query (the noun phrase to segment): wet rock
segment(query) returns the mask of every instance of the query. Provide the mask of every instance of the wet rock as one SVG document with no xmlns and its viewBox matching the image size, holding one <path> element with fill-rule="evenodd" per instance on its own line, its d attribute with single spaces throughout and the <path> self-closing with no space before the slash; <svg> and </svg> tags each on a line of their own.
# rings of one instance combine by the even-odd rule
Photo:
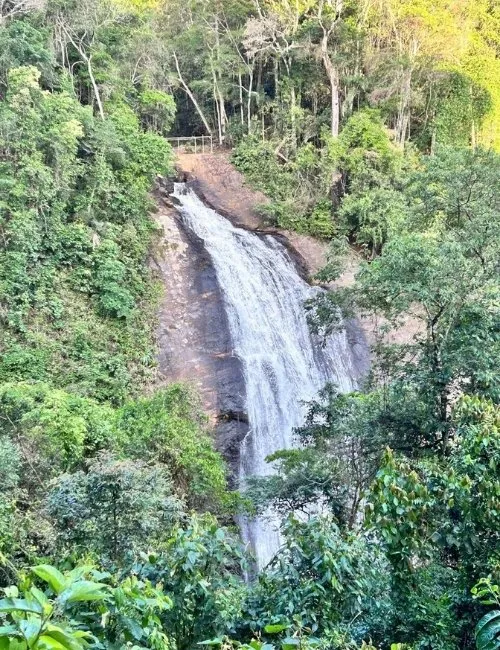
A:
<svg viewBox="0 0 500 650">
<path fill-rule="evenodd" d="M 230 334 L 223 300 L 212 263 L 201 242 L 192 232 L 185 232 L 177 212 L 163 197 L 163 189 L 157 193 L 159 208 L 155 218 L 163 230 L 160 246 L 154 255 L 154 265 L 164 288 L 164 292 L 159 312 L 158 340 L 159 352 L 159 369 L 167 382 L 181 381 L 193 386 L 201 398 L 203 409 L 208 415 L 216 436 L 216 445 L 226 459 L 234 476 L 237 472 L 240 442 L 248 431 L 248 419 L 245 413 L 245 384 L 240 360 L 233 354 Z"/>
</svg>

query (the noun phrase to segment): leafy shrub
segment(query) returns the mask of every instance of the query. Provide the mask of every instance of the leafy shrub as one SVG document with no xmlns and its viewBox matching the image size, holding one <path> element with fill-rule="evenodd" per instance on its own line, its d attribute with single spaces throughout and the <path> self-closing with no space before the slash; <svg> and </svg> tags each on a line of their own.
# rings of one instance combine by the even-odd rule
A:
<svg viewBox="0 0 500 650">
<path fill-rule="evenodd" d="M 47 510 L 59 534 L 58 545 L 61 550 L 67 549 L 77 554 L 93 551 L 104 561 L 122 562 L 132 552 L 156 543 L 167 536 L 182 512 L 182 503 L 172 494 L 173 488 L 166 468 L 158 465 L 149 465 L 141 461 L 119 460 L 102 453 L 97 459 L 91 462 L 86 472 L 80 471 L 73 474 L 65 474 L 58 477 L 47 498 Z"/>
<path fill-rule="evenodd" d="M 140 359 L 152 359 L 153 331 L 152 304 L 155 293 L 146 261 L 149 245 L 155 229 L 148 213 L 151 206 L 148 193 L 156 174 L 171 171 L 171 150 L 167 142 L 155 133 L 142 133 L 138 118 L 124 102 L 115 101 L 109 108 L 109 118 L 103 124 L 67 90 L 45 92 L 39 85 L 40 71 L 33 66 L 9 69 L 7 96 L 0 103 L 0 147 L 9 154 L 2 159 L 3 197 L 0 206 L 0 221 L 4 234 L 0 261 L 3 325 L 0 338 L 3 353 L 0 365 L 0 376 L 4 381 L 49 378 L 60 387 L 71 386 L 84 394 L 120 402 L 133 388 L 132 374 L 147 376 L 149 366 Z M 85 330 L 89 331 L 86 354 L 77 353 L 73 342 Z"/>
<path fill-rule="evenodd" d="M 162 622 L 174 639 L 179 650 L 185 650 L 211 636 L 232 634 L 242 613 L 243 602 L 246 592 L 242 578 L 245 567 L 245 558 L 238 539 L 226 529 L 220 527 L 211 515 L 192 517 L 185 526 L 178 526 L 162 550 L 149 554 L 147 561 L 136 568 L 153 583 L 161 582 L 166 592 L 173 597 L 174 607 L 162 615 Z"/>
<path fill-rule="evenodd" d="M 150 398 L 143 398 L 126 404 L 118 412 L 118 425 L 125 434 L 123 445 L 123 452 L 131 458 L 157 460 L 168 467 L 175 485 L 180 492 L 186 495 L 189 505 L 199 507 L 218 507 L 226 497 L 226 482 L 225 465 L 220 455 L 215 451 L 212 441 L 204 429 L 203 417 L 199 413 L 197 404 L 189 390 L 181 385 L 172 385 L 168 389 L 160 390 Z"/>
<path fill-rule="evenodd" d="M 142 643 L 147 647 L 166 648 L 170 645 L 158 619 L 158 613 L 171 607 L 171 600 L 150 584 L 132 576 L 114 584 L 111 576 L 90 566 L 81 566 L 63 573 L 53 566 L 42 564 L 33 567 L 28 575 L 21 580 L 19 586 L 11 585 L 5 589 L 5 597 L 0 600 L 0 614 L 6 618 L 6 625 L 1 628 L 0 646 L 6 650 L 45 650 L 49 648 L 63 650 L 84 650 L 95 645 L 99 647 L 123 647 L 132 643 Z"/>
</svg>

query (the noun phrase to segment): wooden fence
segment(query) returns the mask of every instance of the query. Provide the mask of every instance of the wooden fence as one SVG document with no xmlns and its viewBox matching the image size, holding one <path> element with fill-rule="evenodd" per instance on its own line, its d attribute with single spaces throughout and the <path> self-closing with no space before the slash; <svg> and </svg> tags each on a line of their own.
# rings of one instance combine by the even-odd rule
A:
<svg viewBox="0 0 500 650">
<path fill-rule="evenodd" d="M 200 136 L 178 137 L 171 137 L 167 138 L 168 142 L 172 145 L 174 149 L 181 150 L 185 152 L 200 153 L 212 153 L 214 150 L 213 136 L 209 135 L 204 135 Z"/>
</svg>

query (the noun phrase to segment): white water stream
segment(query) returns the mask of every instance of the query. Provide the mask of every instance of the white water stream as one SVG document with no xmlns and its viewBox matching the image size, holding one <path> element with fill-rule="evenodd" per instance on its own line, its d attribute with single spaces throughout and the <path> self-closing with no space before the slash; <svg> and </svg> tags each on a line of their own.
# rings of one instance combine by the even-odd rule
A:
<svg viewBox="0 0 500 650">
<path fill-rule="evenodd" d="M 310 333 L 303 302 L 318 292 L 301 278 L 286 248 L 271 235 L 263 236 L 235 227 L 228 220 L 203 204 L 194 192 L 180 183 L 175 185 L 174 195 L 180 203 L 179 210 L 185 226 L 201 239 L 213 263 L 226 308 L 234 352 L 243 364 L 246 389 L 246 404 L 250 429 L 241 446 L 239 474 L 241 483 L 250 475 L 267 475 L 273 470 L 264 459 L 275 450 L 294 447 L 293 430 L 304 422 L 304 402 L 314 398 L 327 381 L 334 382 L 341 391 L 351 391 L 355 386 L 351 353 L 345 332 L 331 337 L 324 348 Z M 253 548 L 259 568 L 266 565 L 279 547 L 280 539 L 275 522 L 267 518 L 241 522 L 242 536 Z"/>
</svg>

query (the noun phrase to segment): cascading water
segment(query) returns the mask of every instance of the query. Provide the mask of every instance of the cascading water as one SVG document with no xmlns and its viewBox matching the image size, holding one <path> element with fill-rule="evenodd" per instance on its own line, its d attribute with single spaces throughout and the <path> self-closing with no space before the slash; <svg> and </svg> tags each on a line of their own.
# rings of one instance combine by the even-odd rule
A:
<svg viewBox="0 0 500 650">
<path fill-rule="evenodd" d="M 341 391 L 351 391 L 355 386 L 351 353 L 345 332 L 330 337 L 325 347 L 309 332 L 303 303 L 318 291 L 306 283 L 298 274 L 294 263 L 285 247 L 272 235 L 262 236 L 233 226 L 231 222 L 203 204 L 196 194 L 181 183 L 177 183 L 174 192 L 184 224 L 200 238 L 212 260 L 227 312 L 234 353 L 242 361 L 245 379 L 249 431 L 241 446 L 239 476 L 242 485 L 248 476 L 268 474 L 273 470 L 264 459 L 275 450 L 293 447 L 293 429 L 303 423 L 304 413 L 303 402 L 314 398 L 327 381 L 334 382 Z M 241 522 L 242 536 L 252 547 L 259 567 L 266 565 L 279 547 L 280 536 L 272 519 L 259 519 Z"/>
</svg>

